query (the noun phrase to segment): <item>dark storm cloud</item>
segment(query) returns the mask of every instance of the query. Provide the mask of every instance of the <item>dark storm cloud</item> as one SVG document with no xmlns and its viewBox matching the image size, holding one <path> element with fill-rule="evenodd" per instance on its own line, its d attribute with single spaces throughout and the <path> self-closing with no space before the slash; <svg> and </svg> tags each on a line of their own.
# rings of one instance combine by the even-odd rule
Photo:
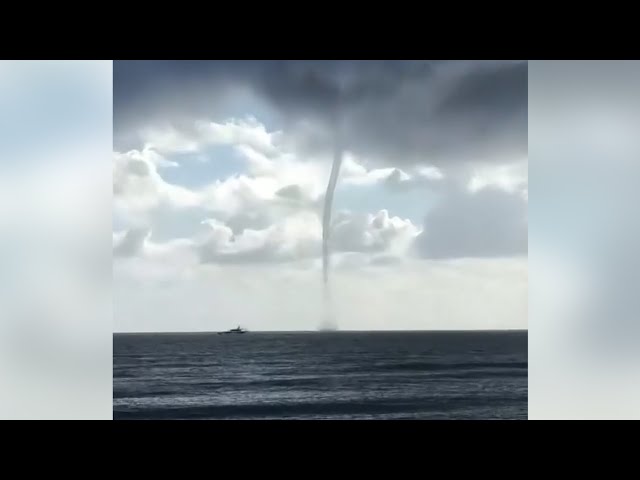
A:
<svg viewBox="0 0 640 480">
<path fill-rule="evenodd" d="M 116 143 L 139 128 L 153 121 L 176 122 L 215 115 L 233 91 L 243 86 L 272 107 L 288 130 L 294 134 L 300 148 L 310 151 L 329 151 L 339 111 L 344 147 L 371 158 L 396 163 L 428 162 L 443 165 L 453 161 L 496 160 L 527 153 L 527 83 L 528 67 L 526 62 L 336 61 L 154 61 L 150 62 L 116 62 L 114 69 L 114 111 Z"/>
<path fill-rule="evenodd" d="M 242 85 L 251 87 L 274 103 L 275 108 L 294 114 L 322 116 L 333 110 L 340 96 L 348 104 L 375 97 L 380 98 L 387 95 L 399 85 L 403 77 L 426 73 L 430 68 L 432 62 L 416 61 L 260 61 L 117 61 L 114 65 L 114 109 L 116 122 L 135 112 L 130 111 L 140 108 L 146 113 L 155 110 L 169 112 L 208 111 L 227 88 Z"/>
<path fill-rule="evenodd" d="M 433 62 L 419 61 L 281 61 L 262 64 L 261 74 L 255 77 L 254 87 L 272 101 L 275 107 L 288 114 L 299 115 L 303 117 L 321 117 L 332 122 L 337 108 L 343 109 L 346 116 L 352 108 L 365 103 L 375 103 L 393 96 L 405 81 L 413 79 L 425 79 L 433 70 Z"/>
</svg>

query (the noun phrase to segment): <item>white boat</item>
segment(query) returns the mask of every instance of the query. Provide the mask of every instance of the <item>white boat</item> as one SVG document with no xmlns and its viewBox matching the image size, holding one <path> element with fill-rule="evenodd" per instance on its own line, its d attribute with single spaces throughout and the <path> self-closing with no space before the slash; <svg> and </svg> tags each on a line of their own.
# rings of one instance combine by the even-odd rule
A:
<svg viewBox="0 0 640 480">
<path fill-rule="evenodd" d="M 247 330 L 246 329 L 242 329 L 239 325 L 237 328 L 231 329 L 227 331 L 222 332 L 218 332 L 218 334 L 242 334 L 247 333 Z"/>
</svg>

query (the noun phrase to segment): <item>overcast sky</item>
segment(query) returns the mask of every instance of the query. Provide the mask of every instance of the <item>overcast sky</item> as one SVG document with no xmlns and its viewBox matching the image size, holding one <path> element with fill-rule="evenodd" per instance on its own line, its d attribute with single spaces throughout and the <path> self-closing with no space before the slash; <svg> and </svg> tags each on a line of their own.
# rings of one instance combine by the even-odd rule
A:
<svg viewBox="0 0 640 480">
<path fill-rule="evenodd" d="M 322 203 L 331 165 L 334 133 L 338 125 L 345 153 L 335 198 L 332 232 L 332 285 L 335 311 L 340 329 L 486 329 L 527 327 L 527 215 L 528 193 L 527 114 L 527 62 L 289 61 L 129 62 L 114 63 L 113 249 L 115 330 L 120 331 L 179 331 L 222 330 L 240 324 L 252 330 L 314 330 L 322 319 L 321 230 Z"/>
</svg>

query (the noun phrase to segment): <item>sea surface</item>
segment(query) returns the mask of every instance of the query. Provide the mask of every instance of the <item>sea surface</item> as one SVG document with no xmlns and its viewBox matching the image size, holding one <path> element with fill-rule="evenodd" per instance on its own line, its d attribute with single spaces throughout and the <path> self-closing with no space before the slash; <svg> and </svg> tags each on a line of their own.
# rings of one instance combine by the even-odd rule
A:
<svg viewBox="0 0 640 480">
<path fill-rule="evenodd" d="M 527 419 L 527 331 L 507 332 L 410 332 L 250 333 L 239 335 L 219 335 L 215 333 L 165 334 L 114 334 L 114 419 Z"/>
</svg>

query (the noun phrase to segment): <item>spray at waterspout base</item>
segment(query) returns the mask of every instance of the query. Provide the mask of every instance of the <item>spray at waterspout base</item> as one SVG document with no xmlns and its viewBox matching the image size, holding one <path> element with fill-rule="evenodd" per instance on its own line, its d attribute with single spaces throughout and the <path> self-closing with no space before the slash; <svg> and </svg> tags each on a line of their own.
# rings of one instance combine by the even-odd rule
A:
<svg viewBox="0 0 640 480">
<path fill-rule="evenodd" d="M 329 285 L 324 284 L 324 296 L 323 309 L 322 313 L 323 317 L 320 324 L 318 330 L 326 332 L 329 331 L 338 331 L 338 323 L 329 289 Z"/>
</svg>

